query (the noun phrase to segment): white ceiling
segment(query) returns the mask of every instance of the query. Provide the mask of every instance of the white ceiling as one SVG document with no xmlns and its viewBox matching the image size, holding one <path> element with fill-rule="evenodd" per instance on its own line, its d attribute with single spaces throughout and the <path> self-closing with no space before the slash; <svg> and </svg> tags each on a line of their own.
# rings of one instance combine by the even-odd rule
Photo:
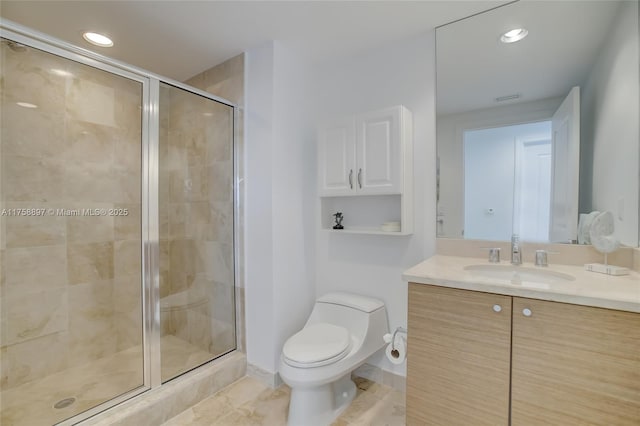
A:
<svg viewBox="0 0 640 426">
<path fill-rule="evenodd" d="M 566 95 L 573 86 L 583 84 L 607 34 L 611 29 L 620 4 L 615 1 L 545 1 L 524 0 L 439 28 L 436 33 L 437 45 L 437 110 L 439 115 L 498 106 L 494 98 L 514 94 L 521 94 L 520 102 Z M 522 27 L 529 30 L 528 36 L 519 42 L 508 44 L 500 43 L 499 38 L 504 31 Z"/>
<path fill-rule="evenodd" d="M 271 40 L 280 40 L 292 43 L 306 52 L 311 60 L 318 61 L 349 55 L 387 43 L 416 35 L 435 27 L 505 3 L 501 1 L 340 1 L 291 2 L 248 1 L 19 1 L 1 0 L 0 5 L 0 16 L 69 42 L 174 79 L 182 81 L 248 49 Z M 111 49 L 96 48 L 85 43 L 80 34 L 87 29 L 110 34 L 116 45 Z"/>
</svg>

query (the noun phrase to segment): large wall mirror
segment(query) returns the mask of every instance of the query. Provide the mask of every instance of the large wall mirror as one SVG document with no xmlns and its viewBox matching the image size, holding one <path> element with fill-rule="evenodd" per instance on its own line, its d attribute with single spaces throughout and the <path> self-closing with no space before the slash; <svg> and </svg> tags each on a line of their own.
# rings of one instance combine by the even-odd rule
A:
<svg viewBox="0 0 640 426">
<path fill-rule="evenodd" d="M 589 243 L 584 226 L 597 212 L 611 211 L 615 218 L 615 236 L 626 246 L 638 246 L 640 173 L 638 1 L 533 1 L 521 0 L 438 28 L 436 32 L 437 54 L 437 150 L 438 156 L 437 237 L 497 240 L 509 240 L 512 234 L 519 234 L 523 241 Z"/>
</svg>

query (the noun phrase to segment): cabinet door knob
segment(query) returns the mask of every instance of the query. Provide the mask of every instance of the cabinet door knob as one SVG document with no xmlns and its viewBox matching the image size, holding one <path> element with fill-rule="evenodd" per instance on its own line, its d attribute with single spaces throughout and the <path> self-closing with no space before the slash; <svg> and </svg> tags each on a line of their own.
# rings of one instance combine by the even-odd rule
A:
<svg viewBox="0 0 640 426">
<path fill-rule="evenodd" d="M 350 169 L 349 174 L 349 181 L 350 189 L 353 189 L 353 184 L 352 180 L 353 176 L 353 169 Z"/>
<path fill-rule="evenodd" d="M 524 308 L 522 312 L 524 316 L 529 317 L 532 315 L 532 311 L 528 308 Z"/>
<path fill-rule="evenodd" d="M 497 304 L 496 304 L 494 305 L 493 306 L 493 311 L 496 312 L 501 312 L 502 310 L 502 309 L 501 305 Z"/>
</svg>

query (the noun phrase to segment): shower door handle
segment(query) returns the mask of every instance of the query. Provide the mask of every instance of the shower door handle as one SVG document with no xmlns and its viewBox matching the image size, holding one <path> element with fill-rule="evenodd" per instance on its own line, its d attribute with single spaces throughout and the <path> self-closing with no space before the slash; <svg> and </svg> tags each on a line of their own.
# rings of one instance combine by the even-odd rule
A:
<svg viewBox="0 0 640 426">
<path fill-rule="evenodd" d="M 353 169 L 350 169 L 349 174 L 349 183 L 350 189 L 353 189 L 353 184 L 352 180 L 353 176 Z"/>
</svg>

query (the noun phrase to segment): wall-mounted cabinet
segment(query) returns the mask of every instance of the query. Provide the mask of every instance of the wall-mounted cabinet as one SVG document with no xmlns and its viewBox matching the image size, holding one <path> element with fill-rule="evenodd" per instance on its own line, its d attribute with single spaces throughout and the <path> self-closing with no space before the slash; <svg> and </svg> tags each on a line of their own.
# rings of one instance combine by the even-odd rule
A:
<svg viewBox="0 0 640 426">
<path fill-rule="evenodd" d="M 318 170 L 319 194 L 321 198 L 321 225 L 323 229 L 332 230 L 334 213 L 342 212 L 345 218 L 343 223 L 345 229 L 334 232 L 407 235 L 412 233 L 412 181 L 413 177 L 412 168 L 412 120 L 410 111 L 401 105 L 334 121 L 320 128 L 318 140 Z M 381 231 L 381 224 L 392 221 L 401 223 L 401 230 L 393 232 Z"/>
</svg>

